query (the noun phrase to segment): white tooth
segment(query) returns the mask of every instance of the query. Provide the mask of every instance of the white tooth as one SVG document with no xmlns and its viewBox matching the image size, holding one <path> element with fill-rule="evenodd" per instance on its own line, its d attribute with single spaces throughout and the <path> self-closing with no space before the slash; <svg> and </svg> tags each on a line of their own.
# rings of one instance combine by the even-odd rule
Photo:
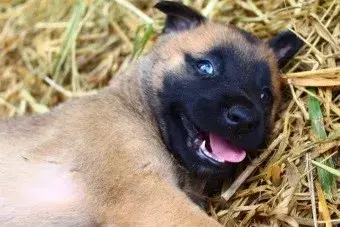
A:
<svg viewBox="0 0 340 227">
<path fill-rule="evenodd" d="M 217 157 L 208 151 L 205 145 L 206 143 L 205 139 L 200 146 L 200 148 L 199 149 L 207 156 L 215 160 L 220 162 L 224 162 L 225 161 Z"/>
<path fill-rule="evenodd" d="M 200 146 L 201 151 L 202 150 L 206 150 L 206 145 L 205 147 L 206 141 L 204 140 Z"/>
<path fill-rule="evenodd" d="M 203 141 L 200 147 L 200 150 L 207 156 L 212 158 L 211 154 L 210 153 L 206 148 L 205 143 L 206 145 L 206 141 Z"/>
</svg>

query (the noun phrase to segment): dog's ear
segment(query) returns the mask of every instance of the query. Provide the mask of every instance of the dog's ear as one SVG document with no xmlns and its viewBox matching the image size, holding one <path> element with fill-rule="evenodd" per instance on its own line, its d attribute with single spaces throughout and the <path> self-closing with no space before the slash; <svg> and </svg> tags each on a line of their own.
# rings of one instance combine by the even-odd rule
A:
<svg viewBox="0 0 340 227">
<path fill-rule="evenodd" d="M 304 42 L 292 32 L 290 31 L 280 32 L 279 34 L 268 41 L 269 46 L 274 50 L 277 60 L 279 68 L 280 68 L 284 67 L 287 63 L 301 48 L 304 44 Z"/>
<path fill-rule="evenodd" d="M 165 26 L 162 33 L 166 33 L 177 32 L 194 28 L 205 22 L 206 18 L 197 11 L 178 2 L 168 1 L 162 1 L 157 3 L 154 7 L 167 15 L 166 19 Z"/>
</svg>

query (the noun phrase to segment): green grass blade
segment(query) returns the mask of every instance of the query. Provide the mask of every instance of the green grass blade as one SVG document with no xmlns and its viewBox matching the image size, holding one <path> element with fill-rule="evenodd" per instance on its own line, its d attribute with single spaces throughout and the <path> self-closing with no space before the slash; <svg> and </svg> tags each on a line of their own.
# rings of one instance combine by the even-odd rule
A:
<svg viewBox="0 0 340 227">
<path fill-rule="evenodd" d="M 314 132 L 319 139 L 326 139 L 327 137 L 323 121 L 323 117 L 321 109 L 319 100 L 318 100 L 310 95 L 308 97 L 309 112 L 311 123 L 312 128 Z M 335 183 L 335 177 L 328 171 L 323 168 L 318 167 L 317 169 L 317 173 L 318 177 L 323 189 L 325 192 L 328 199 L 332 199 L 332 189 Z M 328 166 L 330 169 L 331 167 L 330 166 L 334 166 L 332 159 L 331 159 L 324 161 L 324 165 Z M 314 94 L 315 94 L 315 89 L 308 89 Z M 320 158 L 317 158 L 318 162 L 322 160 L 321 156 Z"/>
<path fill-rule="evenodd" d="M 151 37 L 154 33 L 154 30 L 152 24 L 142 24 L 144 25 L 139 26 L 136 32 L 134 44 L 134 47 L 132 55 L 132 59 L 139 56 L 142 52 L 144 50 L 145 46 Z M 143 33 L 142 35 L 140 34 Z"/>
<path fill-rule="evenodd" d="M 134 42 L 134 43 L 132 55 L 132 58 L 135 58 L 137 56 L 138 52 L 141 48 L 141 39 L 142 39 L 140 34 L 142 30 L 145 26 L 145 24 L 141 25 L 137 28 L 135 35 Z"/>
<path fill-rule="evenodd" d="M 78 1 L 75 5 L 73 9 L 71 18 L 69 22 L 69 24 L 63 35 L 63 42 L 62 44 L 60 53 L 54 65 L 53 72 L 53 78 L 58 84 L 59 80 L 59 77 L 60 71 L 71 49 L 72 45 L 72 43 L 76 41 L 76 38 L 79 30 L 78 27 L 84 14 L 86 10 L 86 5 L 87 4 L 82 1 Z"/>
<path fill-rule="evenodd" d="M 313 129 L 316 135 L 319 139 L 325 139 L 327 136 L 325 130 L 323 121 L 323 117 L 321 109 L 319 100 L 311 96 L 308 96 L 309 112 L 311 123 Z M 314 95 L 315 93 L 314 89 L 310 89 L 310 93 L 311 91 Z"/>
<path fill-rule="evenodd" d="M 61 76 L 61 71 L 64 64 L 70 51 L 71 51 L 73 43 L 75 42 L 78 34 L 80 30 L 79 28 L 81 23 L 81 20 L 85 13 L 87 6 L 84 1 L 78 0 L 74 5 L 72 10 L 72 14 L 67 27 L 62 36 L 62 40 L 63 40 L 62 44 L 60 48 L 60 52 L 53 62 L 52 74 L 52 78 L 57 84 L 61 84 L 64 79 Z M 48 103 L 48 99 L 49 99 L 53 90 L 51 86 L 40 101 L 43 103 Z"/>
<path fill-rule="evenodd" d="M 340 177 L 340 171 L 334 168 L 332 168 L 322 163 L 314 161 L 315 160 L 311 160 L 312 163 L 317 166 L 325 170 L 334 175 L 338 177 Z"/>
</svg>

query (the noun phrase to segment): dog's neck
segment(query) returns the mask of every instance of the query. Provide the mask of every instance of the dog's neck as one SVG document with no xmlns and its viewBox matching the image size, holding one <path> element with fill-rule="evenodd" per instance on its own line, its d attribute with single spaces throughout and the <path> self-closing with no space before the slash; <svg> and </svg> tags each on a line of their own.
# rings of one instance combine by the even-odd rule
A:
<svg viewBox="0 0 340 227">
<path fill-rule="evenodd" d="M 141 118 L 146 121 L 150 121 L 155 125 L 155 119 L 152 113 L 151 107 L 150 107 L 145 94 L 143 82 L 143 76 L 142 74 L 143 70 L 140 70 L 138 66 L 138 62 L 134 62 L 123 72 L 117 75 L 116 76 L 108 88 L 110 91 L 110 93 L 120 100 L 127 107 L 133 112 L 135 113 L 137 117 Z"/>
</svg>

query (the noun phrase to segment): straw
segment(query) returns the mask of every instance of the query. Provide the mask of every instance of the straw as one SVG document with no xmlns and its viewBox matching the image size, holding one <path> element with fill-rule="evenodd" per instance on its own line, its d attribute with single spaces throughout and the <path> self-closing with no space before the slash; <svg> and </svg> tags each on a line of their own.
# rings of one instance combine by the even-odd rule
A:
<svg viewBox="0 0 340 227">
<path fill-rule="evenodd" d="M 340 223 L 340 182 L 339 177 L 340 159 L 338 154 L 340 140 L 340 0 L 316 0 L 308 1 L 286 0 L 225 0 L 217 1 L 195 0 L 185 0 L 184 3 L 194 7 L 210 19 L 226 23 L 231 23 L 252 33 L 263 39 L 267 39 L 284 30 L 291 29 L 305 42 L 305 46 L 291 62 L 282 70 L 283 80 L 286 84 L 283 94 L 283 101 L 268 141 L 269 147 L 262 151 L 258 151 L 259 155 L 252 163 L 236 176 L 231 186 L 216 196 L 218 201 L 228 200 L 226 202 L 212 202 L 211 215 L 226 226 L 295 226 L 299 225 L 312 226 L 334 226 Z M 132 59 L 142 55 L 150 49 L 155 39 L 161 32 L 164 16 L 152 7 L 157 1 L 133 0 L 94 0 L 90 1 L 64 0 L 53 1 L 45 0 L 0 0 L 0 117 L 5 118 L 49 111 L 54 106 L 69 99 L 95 93 L 129 65 Z"/>
</svg>

